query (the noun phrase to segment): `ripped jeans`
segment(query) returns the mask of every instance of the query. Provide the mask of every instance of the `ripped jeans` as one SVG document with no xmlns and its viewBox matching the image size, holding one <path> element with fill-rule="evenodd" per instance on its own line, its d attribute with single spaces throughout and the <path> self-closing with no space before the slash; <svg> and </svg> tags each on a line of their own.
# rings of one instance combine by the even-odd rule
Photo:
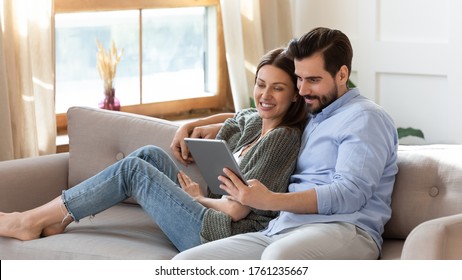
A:
<svg viewBox="0 0 462 280">
<path fill-rule="evenodd" d="M 62 198 L 69 213 L 76 222 L 85 217 L 94 215 L 131 197 L 141 206 L 162 230 L 177 248 L 180 252 L 201 244 L 200 233 L 203 219 L 206 208 L 181 189 L 177 179 L 178 169 L 174 162 L 161 148 L 154 146 L 145 146 L 135 151 L 125 158 L 108 167 L 96 175 L 67 190 L 63 191 Z"/>
</svg>

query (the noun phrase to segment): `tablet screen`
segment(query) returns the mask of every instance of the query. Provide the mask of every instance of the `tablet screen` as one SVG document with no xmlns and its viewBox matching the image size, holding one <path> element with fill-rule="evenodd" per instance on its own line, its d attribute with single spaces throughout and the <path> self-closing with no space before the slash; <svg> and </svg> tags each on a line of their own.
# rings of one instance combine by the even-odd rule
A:
<svg viewBox="0 0 462 280">
<path fill-rule="evenodd" d="M 223 172 L 223 168 L 226 167 L 231 170 L 246 184 L 246 181 L 241 173 L 238 165 L 233 155 L 224 140 L 193 138 L 184 138 L 185 142 L 187 145 L 207 184 L 212 193 L 217 194 L 226 195 L 227 193 L 218 187 L 221 183 L 218 179 L 219 175 L 227 176 Z"/>
</svg>

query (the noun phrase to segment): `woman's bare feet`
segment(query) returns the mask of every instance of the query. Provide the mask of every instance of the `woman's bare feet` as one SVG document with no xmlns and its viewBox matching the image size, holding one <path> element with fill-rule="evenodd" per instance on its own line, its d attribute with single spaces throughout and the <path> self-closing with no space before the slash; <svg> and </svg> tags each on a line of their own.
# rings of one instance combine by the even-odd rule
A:
<svg viewBox="0 0 462 280">
<path fill-rule="evenodd" d="M 23 241 L 37 239 L 42 236 L 47 236 L 62 233 L 67 226 L 73 221 L 73 219 L 66 209 L 62 201 L 61 197 L 56 197 L 55 199 L 39 207 L 24 212 L 4 213 L 0 213 L 0 236 L 16 238 Z"/>
<path fill-rule="evenodd" d="M 41 237 L 45 237 L 53 235 L 60 234 L 64 232 L 66 228 L 73 220 L 71 217 L 72 216 L 67 216 L 62 222 L 51 225 L 44 228 L 41 233 Z"/>
<path fill-rule="evenodd" d="M 12 213 L 1 213 L 0 218 L 0 236 L 9 237 L 15 238 L 23 241 L 36 239 L 40 237 L 42 230 L 40 226 L 36 225 L 29 219 L 27 214 L 16 212 Z"/>
</svg>

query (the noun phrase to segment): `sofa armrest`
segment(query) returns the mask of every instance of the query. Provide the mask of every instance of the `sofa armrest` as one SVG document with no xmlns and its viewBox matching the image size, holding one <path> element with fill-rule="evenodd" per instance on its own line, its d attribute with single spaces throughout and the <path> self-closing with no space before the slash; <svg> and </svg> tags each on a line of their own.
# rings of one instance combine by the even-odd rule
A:
<svg viewBox="0 0 462 280">
<path fill-rule="evenodd" d="M 67 188 L 68 174 L 68 162 L 69 156 L 67 152 L 60 154 L 56 154 L 36 157 L 5 161 L 0 162 L 0 212 L 24 211 L 38 206 L 60 195 L 61 191 Z"/>
<path fill-rule="evenodd" d="M 401 258 L 414 260 L 418 259 L 431 260 L 447 260 L 449 259 L 458 260 L 462 259 L 462 251 L 459 249 L 462 248 L 462 214 L 457 214 L 427 221 L 416 227 L 409 235 L 405 241 Z"/>
</svg>

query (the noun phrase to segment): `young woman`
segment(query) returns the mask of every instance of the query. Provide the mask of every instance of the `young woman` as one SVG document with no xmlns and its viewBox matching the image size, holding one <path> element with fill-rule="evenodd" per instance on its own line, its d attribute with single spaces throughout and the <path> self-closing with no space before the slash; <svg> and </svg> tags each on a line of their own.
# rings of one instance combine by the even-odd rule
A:
<svg viewBox="0 0 462 280">
<path fill-rule="evenodd" d="M 132 196 L 159 226 L 180 252 L 206 242 L 219 239 L 240 233 L 262 230 L 277 213 L 250 208 L 226 197 L 212 198 L 202 193 L 200 186 L 179 170 L 173 160 L 161 149 L 155 146 L 146 146 L 135 151 L 127 157 L 102 171 L 98 174 L 67 190 L 60 196 L 46 204 L 31 210 L 20 213 L 0 213 L 0 235 L 25 240 L 30 240 L 45 236 L 62 233 L 70 223 L 98 213 Z M 226 141 L 238 159 L 241 170 L 246 178 L 259 180 L 274 192 L 285 192 L 298 155 L 301 135 L 307 116 L 304 102 L 298 95 L 293 61 L 286 56 L 284 49 L 276 49 L 265 55 L 258 66 L 254 91 L 256 109 L 244 109 L 226 121 L 217 137 Z"/>
</svg>

